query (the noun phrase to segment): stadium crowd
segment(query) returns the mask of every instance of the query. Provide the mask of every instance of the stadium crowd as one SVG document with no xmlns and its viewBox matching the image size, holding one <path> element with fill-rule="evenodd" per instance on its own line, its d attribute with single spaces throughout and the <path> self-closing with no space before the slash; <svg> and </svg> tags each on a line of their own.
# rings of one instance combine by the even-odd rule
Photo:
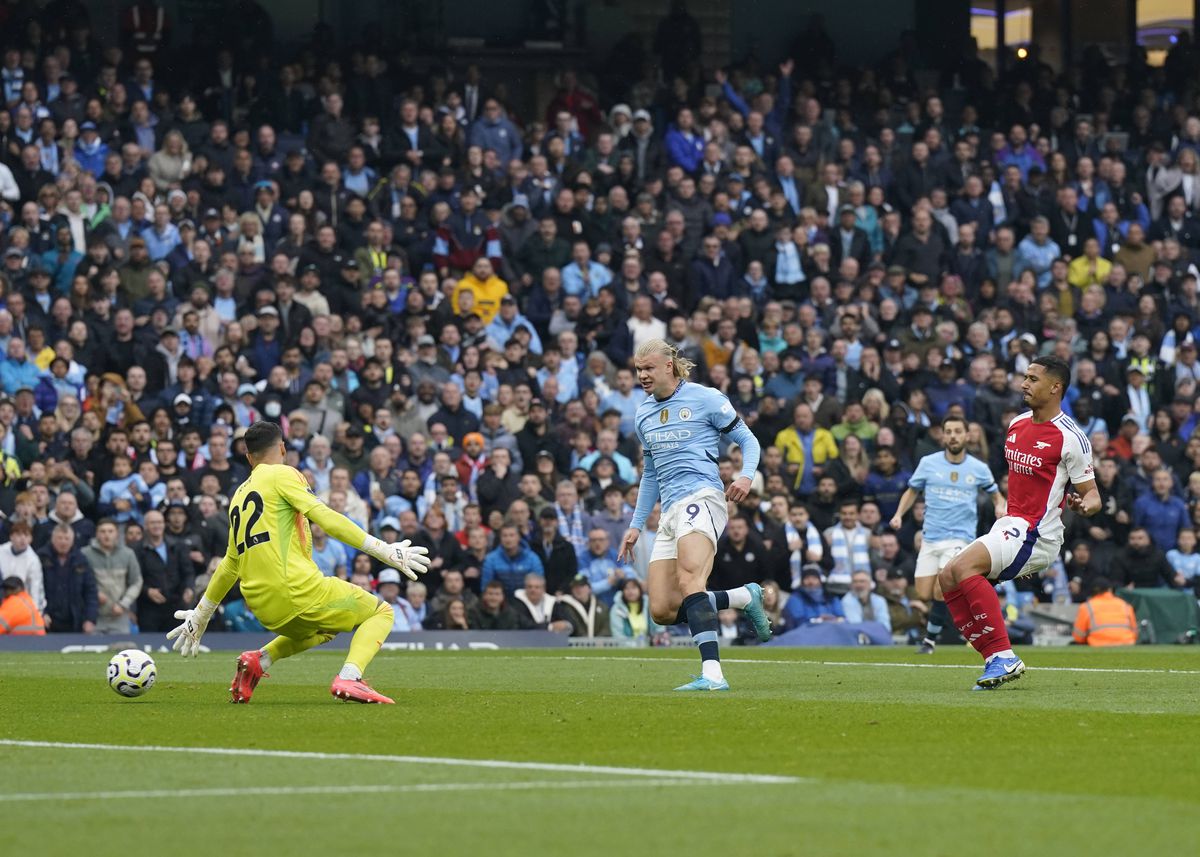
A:
<svg viewBox="0 0 1200 857">
<path fill-rule="evenodd" d="M 635 502 L 642 454 L 631 425 L 641 399 L 630 358 L 638 343 L 664 337 L 699 366 L 697 380 L 725 391 L 763 446 L 760 474 L 717 549 L 713 588 L 763 581 L 776 630 L 830 618 L 876 619 L 898 634 L 923 627 L 925 606 L 909 594 L 923 505 L 895 532 L 887 526 L 918 458 L 938 449 L 943 417 L 968 419 L 971 451 L 1003 476 L 1004 426 L 1023 409 L 1018 386 L 1030 358 L 1050 351 L 1071 360 L 1075 377 L 1065 404 L 1091 440 L 1104 508 L 1094 519 L 1070 522 L 1065 555 L 1042 579 L 1016 581 L 1009 598 L 1083 602 L 1100 573 L 1118 586 L 1200 588 L 1200 360 L 1200 217 L 1200 54 L 1182 37 L 1163 67 L 1110 63 L 1094 50 L 1062 75 L 1031 59 L 998 76 L 968 48 L 961 57 L 921 57 L 908 34 L 878 67 L 842 68 L 827 36 L 809 29 L 784 61 L 705 70 L 674 48 L 689 28 L 674 15 L 645 76 L 592 91 L 588 74 L 567 69 L 544 115 L 518 115 L 474 64 L 416 75 L 387 52 L 319 42 L 291 57 L 271 57 L 262 44 L 216 44 L 200 64 L 173 64 L 163 18 L 125 14 L 120 44 L 98 44 L 81 6 L 59 1 L 43 16 L 3 26 L 0 151 L 0 570 L 41 609 L 50 632 L 166 631 L 199 589 L 227 545 L 227 498 L 246 472 L 240 437 L 254 419 L 280 423 L 294 463 L 321 498 L 385 540 L 404 537 L 431 548 L 434 570 L 418 585 L 312 529 L 313 557 L 324 573 L 346 577 L 396 605 L 396 630 L 542 628 L 655 641 L 665 632 L 649 618 L 644 584 L 656 516 L 627 567 L 615 555 Z M 220 617 L 227 629 L 257 629 L 235 587 Z M 740 453 L 723 449 L 722 477 L 732 479 Z M 753 637 L 726 615 L 722 637 Z M 991 504 L 981 501 L 980 528 L 991 525 Z"/>
</svg>

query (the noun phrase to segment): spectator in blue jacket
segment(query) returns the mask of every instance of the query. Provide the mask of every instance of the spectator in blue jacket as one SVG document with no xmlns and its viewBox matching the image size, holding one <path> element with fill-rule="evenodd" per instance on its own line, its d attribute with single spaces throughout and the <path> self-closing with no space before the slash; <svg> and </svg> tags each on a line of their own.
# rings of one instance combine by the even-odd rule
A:
<svg viewBox="0 0 1200 857">
<path fill-rule="evenodd" d="M 60 295 L 67 295 L 76 270 L 83 258 L 83 254 L 74 248 L 74 241 L 70 226 L 64 222 L 55 227 L 55 247 L 44 252 L 40 256 L 41 264 L 51 275 L 53 282 L 53 289 Z"/>
<path fill-rule="evenodd" d="M 170 209 L 165 204 L 158 204 L 154 210 L 154 221 L 152 225 L 141 232 L 140 235 L 146 243 L 147 249 L 152 262 L 157 262 L 166 258 L 181 242 L 179 230 L 172 222 Z"/>
<path fill-rule="evenodd" d="M 112 461 L 112 478 L 104 482 L 100 487 L 97 510 L 98 515 L 111 518 L 121 524 L 134 520 L 140 521 L 138 509 L 143 499 L 144 492 L 148 490 L 138 474 L 134 473 L 132 462 L 126 455 L 116 455 Z"/>
<path fill-rule="evenodd" d="M 821 622 L 836 621 L 844 621 L 844 610 L 840 600 L 828 594 L 823 585 L 820 567 L 815 564 L 805 564 L 801 574 L 801 587 L 793 591 L 784 608 L 784 613 L 790 626 L 794 627 Z"/>
<path fill-rule="evenodd" d="M 681 167 L 688 173 L 694 174 L 702 162 L 705 142 L 702 134 L 695 133 L 693 112 L 685 107 L 678 112 L 675 124 L 669 127 L 664 140 L 667 156 L 670 163 Z"/>
<path fill-rule="evenodd" d="M 532 323 L 518 311 L 516 299 L 510 294 L 506 294 L 501 299 L 499 311 L 484 331 L 491 346 L 496 352 L 502 352 L 508 340 L 512 338 L 517 329 L 523 328 L 530 333 L 529 352 L 538 356 L 544 352 L 540 337 Z"/>
<path fill-rule="evenodd" d="M 869 574 L 863 570 L 853 573 L 851 580 L 851 591 L 845 594 L 841 600 L 841 604 L 847 623 L 862 623 L 868 621 L 878 622 L 891 631 L 891 622 L 887 601 L 880 595 L 874 592 L 875 586 Z"/>
<path fill-rule="evenodd" d="M 489 552 L 485 558 L 481 573 L 480 582 L 481 589 L 493 580 L 498 580 L 504 588 L 506 597 L 513 597 L 516 591 L 523 586 L 525 577 L 529 572 L 544 576 L 544 567 L 539 557 L 523 542 L 519 529 L 513 525 L 506 525 L 501 528 L 499 536 L 500 546 Z"/>
<path fill-rule="evenodd" d="M 104 143 L 99 134 L 95 123 L 89 120 L 83 122 L 79 127 L 80 134 L 73 151 L 73 156 L 81 168 L 96 177 L 101 176 L 104 172 L 104 165 L 110 148 Z"/>
<path fill-rule="evenodd" d="M 1187 504 L 1173 493 L 1173 477 L 1167 469 L 1161 468 L 1152 475 L 1151 491 L 1141 495 L 1134 503 L 1133 526 L 1146 528 L 1154 544 L 1165 552 L 1176 548 L 1178 532 L 1191 524 Z"/>
<path fill-rule="evenodd" d="M 1051 268 L 1054 261 L 1061 257 L 1062 253 L 1057 243 L 1049 238 L 1049 220 L 1042 216 L 1038 216 L 1031 221 L 1030 234 L 1021 240 L 1017 248 L 1017 256 L 1014 266 L 1014 273 L 1019 274 L 1026 270 L 1032 270 L 1037 278 L 1037 288 L 1044 288 L 1049 285 L 1051 278 Z"/>
<path fill-rule="evenodd" d="M 40 371 L 35 363 L 27 357 L 25 340 L 15 335 L 8 341 L 7 358 L 0 365 L 0 388 L 9 395 L 15 395 L 17 391 L 23 388 L 35 389 L 39 381 Z"/>
<path fill-rule="evenodd" d="M 485 103 L 482 115 L 471 125 L 468 136 L 468 144 L 495 151 L 500 164 L 507 164 L 511 161 L 522 157 L 524 147 L 520 133 L 515 125 L 504 113 L 498 100 L 490 97 Z"/>
<path fill-rule="evenodd" d="M 588 535 L 588 546 L 579 567 L 580 573 L 586 575 L 594 594 L 607 605 L 611 605 L 621 582 L 628 576 L 633 576 L 633 571 L 618 561 L 615 549 L 611 545 L 607 530 L 597 527 L 591 530 Z"/>
</svg>

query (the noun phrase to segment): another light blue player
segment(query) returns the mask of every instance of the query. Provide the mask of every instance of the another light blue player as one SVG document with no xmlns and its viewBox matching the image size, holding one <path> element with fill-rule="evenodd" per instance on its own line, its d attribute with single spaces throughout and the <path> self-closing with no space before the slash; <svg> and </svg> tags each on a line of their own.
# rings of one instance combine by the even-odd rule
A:
<svg viewBox="0 0 1200 857">
<path fill-rule="evenodd" d="M 770 624 L 763 607 L 761 586 L 754 583 L 728 591 L 706 592 L 718 541 L 728 521 L 726 498 L 738 503 L 746 498 L 759 461 L 760 446 L 722 392 L 687 381 L 693 365 L 662 339 L 643 342 L 634 355 L 640 385 L 649 395 L 636 411 L 635 431 L 643 446 L 644 466 L 635 513 L 621 544 L 619 555 L 632 561 L 634 547 L 647 518 L 661 495 L 662 513 L 648 571 L 649 608 L 655 621 L 666 626 L 686 621 L 702 658 L 702 676 L 676 689 L 683 691 L 729 690 L 719 660 L 717 611 L 726 608 L 745 610 L 763 643 L 771 637 Z M 743 456 L 743 470 L 726 491 L 718 473 L 718 443 L 723 433 L 740 446 Z"/>
<path fill-rule="evenodd" d="M 937 575 L 950 560 L 975 540 L 977 532 L 976 494 L 981 490 L 992 495 L 997 520 L 1005 515 L 1005 501 L 987 464 L 965 453 L 969 426 L 962 417 L 948 416 L 941 422 L 944 452 L 927 455 L 921 459 L 908 484 L 890 524 L 893 529 L 900 529 L 904 515 L 910 510 L 920 493 L 924 492 L 926 506 L 921 546 L 916 565 L 914 581 L 918 599 L 932 605 L 928 615 L 926 635 L 917 654 L 933 654 L 937 639 L 950 616 L 943 599 Z"/>
</svg>

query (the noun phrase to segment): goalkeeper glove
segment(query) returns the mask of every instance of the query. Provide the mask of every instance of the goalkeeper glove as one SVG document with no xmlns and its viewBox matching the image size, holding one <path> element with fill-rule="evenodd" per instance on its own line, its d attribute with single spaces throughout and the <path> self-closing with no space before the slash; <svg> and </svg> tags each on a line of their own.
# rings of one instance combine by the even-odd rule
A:
<svg viewBox="0 0 1200 857">
<path fill-rule="evenodd" d="M 166 634 L 168 640 L 174 640 L 173 649 L 185 657 L 194 657 L 199 653 L 200 640 L 218 605 L 203 595 L 197 607 L 191 610 L 175 610 L 174 617 L 183 623 Z"/>
<path fill-rule="evenodd" d="M 388 544 L 375 537 L 368 535 L 361 550 L 378 560 L 400 571 L 413 581 L 417 580 L 418 574 L 424 574 L 429 570 L 430 562 L 427 548 L 419 546 L 412 546 L 409 540 Z"/>
</svg>

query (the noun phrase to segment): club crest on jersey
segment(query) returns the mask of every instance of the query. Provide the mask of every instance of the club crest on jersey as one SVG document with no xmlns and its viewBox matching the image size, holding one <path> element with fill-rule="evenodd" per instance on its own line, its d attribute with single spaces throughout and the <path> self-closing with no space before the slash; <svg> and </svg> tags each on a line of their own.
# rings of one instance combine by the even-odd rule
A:
<svg viewBox="0 0 1200 857">
<path fill-rule="evenodd" d="M 685 407 L 680 409 L 679 414 L 679 419 L 685 421 L 690 419 L 692 415 L 692 411 L 688 408 Z"/>
<path fill-rule="evenodd" d="M 1042 441 L 1035 441 L 1035 448 L 1040 450 L 1049 448 L 1050 444 L 1046 442 Z"/>
<path fill-rule="evenodd" d="M 664 408 L 660 413 L 659 419 L 661 424 L 666 424 L 669 419 L 669 409 Z"/>
<path fill-rule="evenodd" d="M 957 482 L 959 477 L 959 473 L 955 471 L 951 471 L 950 476 L 950 482 Z"/>
</svg>

